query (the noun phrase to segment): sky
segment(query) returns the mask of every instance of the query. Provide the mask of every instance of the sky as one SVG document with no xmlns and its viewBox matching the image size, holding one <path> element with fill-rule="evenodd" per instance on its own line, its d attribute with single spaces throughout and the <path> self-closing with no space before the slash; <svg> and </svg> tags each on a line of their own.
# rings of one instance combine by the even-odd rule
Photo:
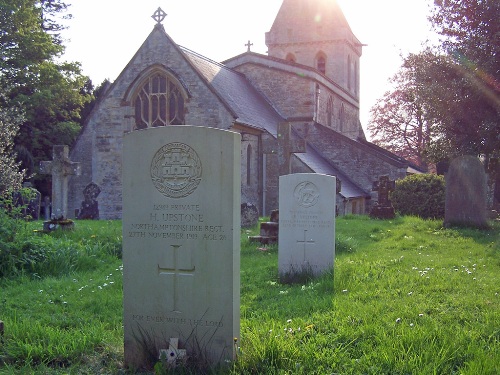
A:
<svg viewBox="0 0 500 375">
<path fill-rule="evenodd" d="M 216 61 L 222 61 L 245 52 L 248 48 L 244 45 L 250 40 L 253 52 L 266 54 L 265 33 L 269 31 L 283 0 L 71 0 L 67 0 L 73 18 L 64 22 L 69 27 L 64 32 L 66 50 L 63 60 L 81 62 L 83 73 L 89 77 L 95 85 L 99 85 L 104 79 L 115 80 L 153 29 L 155 22 L 151 17 L 157 8 L 161 7 L 168 15 L 162 23 L 168 35 L 178 44 Z M 422 43 L 429 39 L 436 40 L 427 18 L 433 0 L 338 0 L 354 34 L 364 44 L 360 67 L 360 119 L 365 132 L 369 119 L 369 110 L 389 88 L 388 79 L 396 73 L 402 62 L 401 56 L 422 50 Z"/>
</svg>

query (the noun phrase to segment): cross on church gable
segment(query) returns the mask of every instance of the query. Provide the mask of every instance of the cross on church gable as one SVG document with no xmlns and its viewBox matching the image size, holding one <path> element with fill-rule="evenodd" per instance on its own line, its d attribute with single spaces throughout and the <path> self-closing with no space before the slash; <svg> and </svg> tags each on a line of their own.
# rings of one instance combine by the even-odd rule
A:
<svg viewBox="0 0 500 375">
<path fill-rule="evenodd" d="M 279 175 L 286 175 L 291 173 L 291 157 L 293 153 L 306 153 L 306 147 L 305 140 L 301 139 L 293 139 L 291 132 L 291 124 L 287 123 L 280 123 L 278 126 L 277 142 L 275 139 L 269 137 L 262 140 L 263 153 L 269 154 L 273 154 L 277 152 L 278 156 L 279 170 Z"/>
<path fill-rule="evenodd" d="M 151 17 L 159 24 L 164 20 L 167 15 L 159 6 L 158 8 Z"/>
<path fill-rule="evenodd" d="M 52 174 L 52 219 L 66 219 L 67 217 L 68 180 L 69 175 L 80 175 L 80 163 L 70 161 L 69 156 L 69 147 L 66 145 L 55 145 L 53 148 L 53 161 L 42 161 L 40 164 L 40 172 L 43 174 Z"/>
<path fill-rule="evenodd" d="M 253 42 L 252 44 L 250 41 L 249 39 L 247 44 L 244 45 L 247 47 L 247 52 L 250 52 L 251 51 L 250 47 L 253 46 Z"/>
<path fill-rule="evenodd" d="M 395 181 L 388 179 L 390 178 L 386 175 L 380 176 L 378 181 L 373 182 L 372 191 L 378 191 L 378 205 L 383 206 L 390 205 L 389 195 L 395 188 Z"/>
<path fill-rule="evenodd" d="M 171 280 L 171 292 L 169 292 L 170 307 L 171 311 L 180 313 L 180 302 L 181 294 L 180 290 L 183 289 L 181 283 L 191 282 L 192 284 L 195 271 L 195 267 L 192 263 L 191 250 L 185 250 L 179 255 L 181 245 L 171 245 L 172 249 L 171 258 L 172 258 L 170 264 L 162 267 L 159 263 L 157 266 L 158 275 L 168 276 Z"/>
</svg>

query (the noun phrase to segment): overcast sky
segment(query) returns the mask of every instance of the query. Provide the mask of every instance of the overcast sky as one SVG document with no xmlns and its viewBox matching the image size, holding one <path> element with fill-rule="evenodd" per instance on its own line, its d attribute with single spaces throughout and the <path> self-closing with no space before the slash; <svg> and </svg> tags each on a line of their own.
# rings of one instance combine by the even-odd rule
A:
<svg viewBox="0 0 500 375">
<path fill-rule="evenodd" d="M 267 50 L 265 43 L 265 32 L 269 31 L 283 0 L 184 0 L 180 1 L 154 0 L 75 0 L 69 9 L 74 18 L 66 22 L 69 28 L 62 34 L 66 39 L 65 60 L 81 62 L 84 74 L 89 76 L 96 86 L 107 78 L 112 81 L 118 76 L 152 30 L 156 22 L 150 17 L 159 6 L 168 14 L 163 23 L 166 31 L 175 42 L 215 61 L 222 61 L 246 51 L 245 45 L 249 39 L 253 44 L 252 51 L 265 54 Z M 420 51 L 422 43 L 433 36 L 427 17 L 433 0 L 338 0 L 354 33 L 362 43 L 367 45 L 363 50 L 361 61 L 361 101 L 360 118 L 365 131 L 369 118 L 369 110 L 388 88 L 387 81 L 398 69 L 401 63 L 401 54 Z"/>
</svg>

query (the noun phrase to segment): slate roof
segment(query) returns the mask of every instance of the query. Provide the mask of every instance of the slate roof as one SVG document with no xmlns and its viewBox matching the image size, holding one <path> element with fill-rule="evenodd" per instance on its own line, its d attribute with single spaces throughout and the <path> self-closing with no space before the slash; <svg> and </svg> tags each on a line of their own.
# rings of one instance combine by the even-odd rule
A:
<svg viewBox="0 0 500 375">
<path fill-rule="evenodd" d="M 186 55 L 193 65 L 204 78 L 223 102 L 228 106 L 235 116 L 235 120 L 239 123 L 267 131 L 275 136 L 277 133 L 277 124 L 286 120 L 279 115 L 269 102 L 255 88 L 244 75 L 183 47 L 180 48 Z"/>
</svg>

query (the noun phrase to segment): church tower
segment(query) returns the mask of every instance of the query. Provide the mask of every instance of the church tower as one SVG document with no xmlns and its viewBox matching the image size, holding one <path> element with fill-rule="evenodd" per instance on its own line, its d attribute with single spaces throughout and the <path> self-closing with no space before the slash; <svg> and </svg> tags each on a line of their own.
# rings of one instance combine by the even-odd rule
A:
<svg viewBox="0 0 500 375">
<path fill-rule="evenodd" d="M 284 59 L 315 68 L 343 88 L 353 96 L 359 99 L 359 79 L 360 59 L 362 52 L 362 44 L 354 35 L 341 9 L 336 0 L 284 0 L 270 31 L 266 33 L 266 42 L 269 56 Z"/>
</svg>

